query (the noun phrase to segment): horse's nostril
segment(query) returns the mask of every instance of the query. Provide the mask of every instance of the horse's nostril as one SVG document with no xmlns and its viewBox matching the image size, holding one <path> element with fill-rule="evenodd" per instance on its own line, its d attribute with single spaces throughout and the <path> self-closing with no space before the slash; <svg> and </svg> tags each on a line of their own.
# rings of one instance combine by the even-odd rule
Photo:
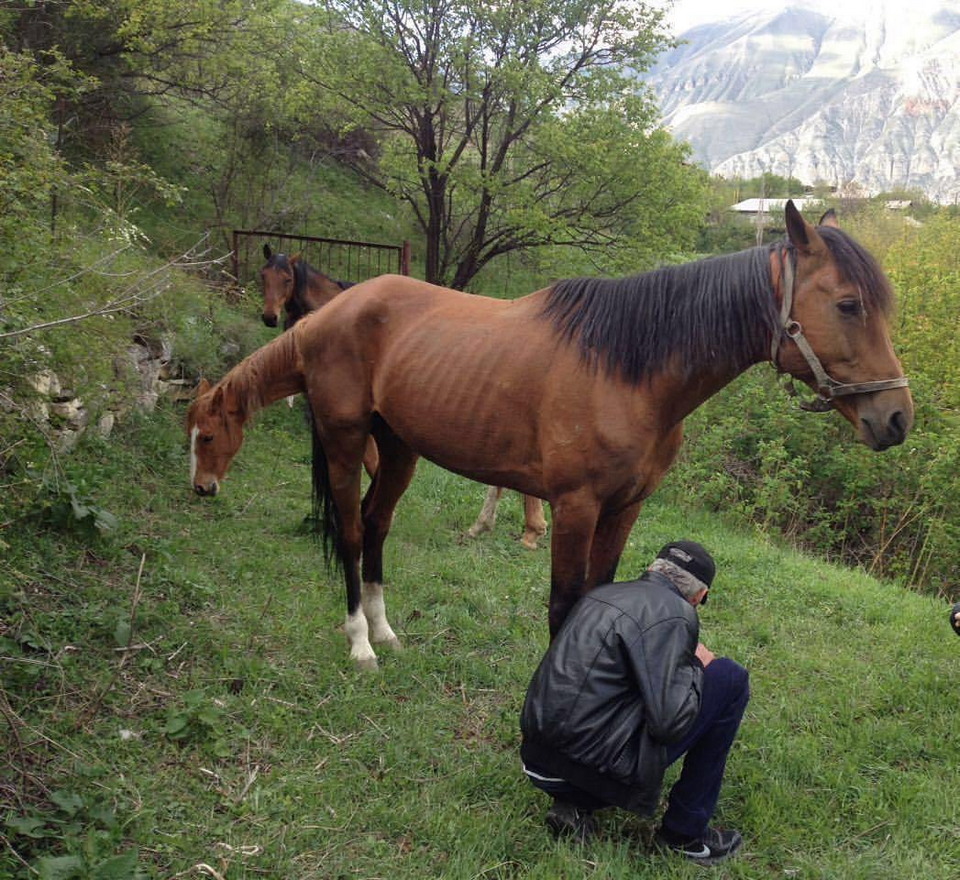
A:
<svg viewBox="0 0 960 880">
<path fill-rule="evenodd" d="M 898 442 L 902 442 L 906 437 L 908 430 L 906 417 L 902 411 L 897 411 L 891 416 L 890 423 L 891 429 L 894 434 L 898 438 Z"/>
</svg>

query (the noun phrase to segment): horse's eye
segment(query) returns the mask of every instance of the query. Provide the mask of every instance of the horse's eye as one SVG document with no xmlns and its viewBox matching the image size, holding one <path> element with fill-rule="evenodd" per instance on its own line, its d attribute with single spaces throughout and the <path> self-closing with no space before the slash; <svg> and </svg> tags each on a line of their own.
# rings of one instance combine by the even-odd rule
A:
<svg viewBox="0 0 960 880">
<path fill-rule="evenodd" d="M 845 316 L 858 316 L 861 312 L 861 305 L 859 301 L 854 299 L 841 300 L 837 305 L 838 310 Z"/>
<path fill-rule="evenodd" d="M 207 444 L 212 443 L 215 437 L 211 434 L 203 434 L 199 436 L 199 439 L 202 443 Z"/>
</svg>

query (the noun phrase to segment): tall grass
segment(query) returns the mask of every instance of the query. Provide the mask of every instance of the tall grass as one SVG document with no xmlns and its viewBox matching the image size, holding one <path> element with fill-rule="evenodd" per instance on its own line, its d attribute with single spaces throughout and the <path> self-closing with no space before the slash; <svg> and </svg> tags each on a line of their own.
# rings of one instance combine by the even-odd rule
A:
<svg viewBox="0 0 960 880">
<path fill-rule="evenodd" d="M 618 812 L 603 814 L 599 839 L 585 848 L 551 840 L 542 823 L 546 799 L 525 782 L 519 769 L 517 717 L 527 682 L 547 642 L 548 551 L 520 548 L 521 505 L 508 495 L 496 534 L 468 544 L 460 539 L 482 500 L 482 488 L 424 463 L 399 509 L 387 550 L 388 612 L 406 647 L 400 654 L 385 652 L 376 675 L 352 670 L 341 631 L 344 605 L 340 580 L 322 570 L 319 550 L 302 525 L 309 508 L 309 447 L 301 411 L 275 405 L 260 415 L 216 500 L 190 495 L 179 411 L 169 408 L 127 425 L 110 441 L 92 440 L 65 465 L 88 504 L 114 514 L 119 525 L 104 536 L 66 515 L 23 522 L 9 542 L 0 577 L 3 738 L 0 877 L 455 878 L 678 878 L 702 876 L 702 870 L 650 852 L 651 822 Z M 710 875 L 734 878 L 953 878 L 960 875 L 960 827 L 957 708 L 959 642 L 949 631 L 944 604 L 805 557 L 693 509 L 652 502 L 643 513 L 621 563 L 620 576 L 637 575 L 664 541 L 684 536 L 702 541 L 718 557 L 719 575 L 703 620 L 703 640 L 717 652 L 737 658 L 751 670 L 753 696 L 729 765 L 717 821 L 745 832 L 744 855 Z"/>
</svg>

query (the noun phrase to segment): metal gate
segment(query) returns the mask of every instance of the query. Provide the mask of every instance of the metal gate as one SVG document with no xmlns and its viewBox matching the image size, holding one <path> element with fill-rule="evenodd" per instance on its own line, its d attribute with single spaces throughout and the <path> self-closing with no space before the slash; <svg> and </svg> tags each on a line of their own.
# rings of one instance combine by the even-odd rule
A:
<svg viewBox="0 0 960 880">
<path fill-rule="evenodd" d="M 407 240 L 400 245 L 389 245 L 369 242 L 335 239 L 257 230 L 233 230 L 233 272 L 238 285 L 245 286 L 257 284 L 257 273 L 264 262 L 263 245 L 268 244 L 274 252 L 301 255 L 307 262 L 333 279 L 340 281 L 356 282 L 387 273 L 410 274 L 410 246 Z"/>
</svg>

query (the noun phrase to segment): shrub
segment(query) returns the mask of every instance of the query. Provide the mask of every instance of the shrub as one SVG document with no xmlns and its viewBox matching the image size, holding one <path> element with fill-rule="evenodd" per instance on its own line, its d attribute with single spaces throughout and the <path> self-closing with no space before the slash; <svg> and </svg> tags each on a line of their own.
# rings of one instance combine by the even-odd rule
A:
<svg viewBox="0 0 960 880">
<path fill-rule="evenodd" d="M 757 369 L 747 374 L 696 411 L 687 421 L 687 439 L 678 462 L 664 489 L 673 499 L 688 499 L 764 529 L 781 532 L 801 547 L 826 557 L 863 567 L 880 576 L 895 578 L 915 588 L 948 596 L 955 590 L 960 562 L 960 450 L 949 420 L 930 407 L 922 375 L 913 384 L 918 406 L 916 427 L 904 445 L 876 455 L 853 441 L 850 426 L 837 415 L 821 417 L 798 410 L 777 387 L 772 372 Z"/>
</svg>

